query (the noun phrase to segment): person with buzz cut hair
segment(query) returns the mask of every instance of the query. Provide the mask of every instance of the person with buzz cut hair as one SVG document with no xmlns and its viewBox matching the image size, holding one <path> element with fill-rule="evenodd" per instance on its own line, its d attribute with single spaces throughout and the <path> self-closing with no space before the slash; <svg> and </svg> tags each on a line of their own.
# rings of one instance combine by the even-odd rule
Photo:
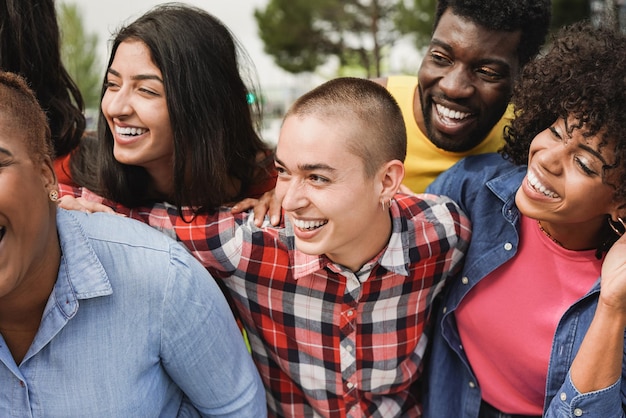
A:
<svg viewBox="0 0 626 418">
<path fill-rule="evenodd" d="M 118 211 L 165 231 L 172 232 L 228 289 L 248 334 L 254 359 L 265 384 L 270 417 L 421 417 L 421 408 L 416 383 L 421 372 L 423 355 L 428 342 L 423 333 L 430 315 L 431 304 L 449 276 L 459 270 L 471 233 L 466 218 L 449 198 L 432 195 L 409 196 L 396 193 L 403 179 L 406 135 L 399 107 L 386 89 L 370 80 L 340 77 L 323 84 L 297 99 L 285 116 L 276 149 L 275 164 L 278 175 L 276 195 L 281 199 L 285 222 L 284 228 L 256 227 L 253 213 L 235 214 L 228 208 L 191 218 L 189 210 L 179 213 L 172 204 L 130 210 L 113 205 Z"/>
</svg>

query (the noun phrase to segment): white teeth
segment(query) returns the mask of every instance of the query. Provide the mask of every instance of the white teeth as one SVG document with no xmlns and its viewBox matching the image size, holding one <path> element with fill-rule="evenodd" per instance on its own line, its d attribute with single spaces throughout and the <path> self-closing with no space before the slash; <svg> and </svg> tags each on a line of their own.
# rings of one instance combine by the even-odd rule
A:
<svg viewBox="0 0 626 418">
<path fill-rule="evenodd" d="M 136 135 L 140 135 L 148 131 L 147 130 L 147 129 L 132 127 L 122 127 L 116 126 L 115 129 L 117 134 L 122 135 L 130 135 L 134 136 Z"/>
<path fill-rule="evenodd" d="M 547 189 L 544 185 L 541 184 L 537 178 L 533 173 L 529 171 L 527 174 L 528 183 L 536 190 L 545 195 L 552 198 L 556 198 L 560 197 L 558 194 L 552 191 Z"/>
<path fill-rule="evenodd" d="M 328 223 L 328 220 L 318 221 L 307 221 L 297 220 L 293 220 L 294 225 L 300 229 L 307 230 L 312 230 L 320 227 L 323 226 Z"/>
<path fill-rule="evenodd" d="M 455 111 L 445 107 L 439 104 L 436 104 L 436 108 L 438 113 L 442 116 L 450 119 L 461 120 L 462 120 L 470 116 L 470 113 L 466 113 L 458 111 Z"/>
</svg>

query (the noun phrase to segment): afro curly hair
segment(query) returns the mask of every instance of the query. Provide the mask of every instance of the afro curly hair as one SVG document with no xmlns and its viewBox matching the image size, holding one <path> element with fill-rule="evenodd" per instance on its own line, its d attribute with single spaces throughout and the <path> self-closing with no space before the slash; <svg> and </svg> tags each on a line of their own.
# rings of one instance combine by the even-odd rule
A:
<svg viewBox="0 0 626 418">
<path fill-rule="evenodd" d="M 513 1 L 491 0 L 439 0 L 437 4 L 434 22 L 433 31 L 435 30 L 444 12 L 449 8 L 453 14 L 471 21 L 491 30 L 512 32 L 520 30 L 521 35 L 517 53 L 520 67 L 524 66 L 528 61 L 538 53 L 546 38 L 551 18 L 551 0 L 519 0 Z"/>
<path fill-rule="evenodd" d="M 512 100 L 515 110 L 515 117 L 504 133 L 505 145 L 501 151 L 503 156 L 518 165 L 527 165 L 530 145 L 536 135 L 548 128 L 559 119 L 578 121 L 567 126 L 568 134 L 579 128 L 585 137 L 601 136 L 600 146 L 610 147 L 615 156 L 615 163 L 604 167 L 603 179 L 611 178 L 610 183 L 615 190 L 614 202 L 626 202 L 626 108 L 626 35 L 616 30 L 605 27 L 594 27 L 588 22 L 579 22 L 563 28 L 554 36 L 547 51 L 528 63 L 515 85 Z"/>
</svg>

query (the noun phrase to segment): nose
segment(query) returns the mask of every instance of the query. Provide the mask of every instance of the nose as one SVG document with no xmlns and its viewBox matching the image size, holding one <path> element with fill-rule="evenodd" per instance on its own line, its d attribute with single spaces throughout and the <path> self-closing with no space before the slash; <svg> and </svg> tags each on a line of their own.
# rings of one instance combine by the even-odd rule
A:
<svg viewBox="0 0 626 418">
<path fill-rule="evenodd" d="M 469 98 L 474 92 L 474 86 L 472 82 L 472 77 L 469 69 L 462 65 L 455 65 L 439 80 L 439 87 L 446 96 L 452 99 Z"/>
<path fill-rule="evenodd" d="M 563 169 L 563 163 L 568 158 L 567 156 L 570 150 L 565 142 L 553 142 L 550 146 L 543 149 L 537 154 L 541 165 L 543 168 L 554 175 L 560 175 Z"/>
<path fill-rule="evenodd" d="M 122 87 L 114 91 L 112 90 L 107 90 L 104 94 L 102 100 L 101 109 L 104 115 L 112 119 L 126 116 L 132 113 L 132 105 L 128 93 Z"/>
<path fill-rule="evenodd" d="M 306 193 L 305 191 L 306 185 L 297 178 L 291 178 L 290 180 L 277 181 L 275 192 L 279 200 L 282 196 L 282 206 L 285 211 L 295 211 L 306 206 L 307 202 Z"/>
</svg>

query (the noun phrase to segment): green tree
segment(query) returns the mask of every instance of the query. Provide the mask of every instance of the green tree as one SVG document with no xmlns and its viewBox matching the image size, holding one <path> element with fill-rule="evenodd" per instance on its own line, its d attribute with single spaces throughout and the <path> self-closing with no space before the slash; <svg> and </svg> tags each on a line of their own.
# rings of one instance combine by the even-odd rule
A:
<svg viewBox="0 0 626 418">
<path fill-rule="evenodd" d="M 437 0 L 411 0 L 407 1 L 401 1 L 398 6 L 398 11 L 395 22 L 398 29 L 402 34 L 413 36 L 415 47 L 419 50 L 423 48 L 429 44 L 432 32 L 435 12 Z"/>
<path fill-rule="evenodd" d="M 381 63 L 386 52 L 401 35 L 395 25 L 399 0 L 270 0 L 265 9 L 256 9 L 254 14 L 266 52 L 273 57 L 277 65 L 289 72 L 296 73 L 314 71 L 334 56 L 338 59 L 340 68 L 360 69 L 368 77 L 381 75 Z"/>
<path fill-rule="evenodd" d="M 59 25 L 61 33 L 61 53 L 63 62 L 68 72 L 77 85 L 84 99 L 86 108 L 97 108 L 99 104 L 102 79 L 99 62 L 97 58 L 97 46 L 98 38 L 96 34 L 87 34 L 82 23 L 82 17 L 75 4 L 60 3 L 58 10 Z"/>
</svg>

